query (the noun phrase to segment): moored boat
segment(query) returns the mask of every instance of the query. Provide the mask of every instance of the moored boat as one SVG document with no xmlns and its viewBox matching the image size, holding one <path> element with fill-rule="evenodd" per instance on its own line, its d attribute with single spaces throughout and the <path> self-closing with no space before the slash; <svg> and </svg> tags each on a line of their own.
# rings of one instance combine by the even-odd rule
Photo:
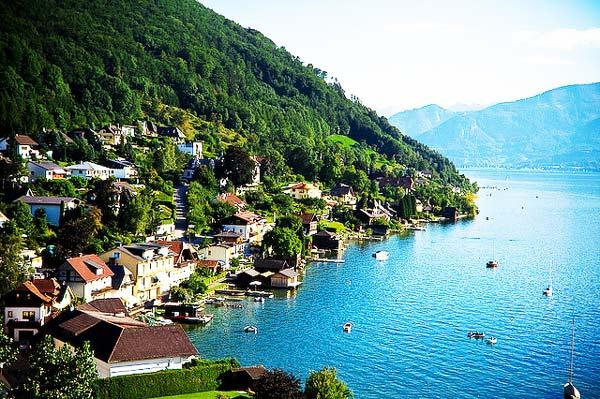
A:
<svg viewBox="0 0 600 399">
<path fill-rule="evenodd" d="M 497 342 L 497 338 L 492 336 L 493 337 L 490 337 L 487 341 L 486 340 L 487 344 L 491 345 L 495 345 Z"/>
<path fill-rule="evenodd" d="M 468 332 L 467 335 L 468 338 L 481 339 L 482 339 L 485 337 L 485 333 L 481 332 Z"/>
<path fill-rule="evenodd" d="M 489 268 L 497 268 L 498 266 L 498 262 L 495 260 L 490 260 L 486 263 L 486 267 Z"/>
<path fill-rule="evenodd" d="M 343 327 L 343 331 L 347 333 L 350 333 L 352 328 L 352 323 L 348 322 L 346 322 Z"/>
<path fill-rule="evenodd" d="M 389 259 L 389 252 L 379 250 L 381 251 L 374 252 L 372 256 L 377 260 L 385 260 Z"/>
<path fill-rule="evenodd" d="M 573 317 L 572 326 L 571 345 L 570 350 L 570 354 L 569 373 L 568 382 L 563 385 L 563 393 L 565 399 L 578 399 L 581 397 L 579 392 L 572 382 L 573 378 L 574 354 L 574 324 L 575 322 Z"/>
<path fill-rule="evenodd" d="M 252 333 L 257 334 L 258 332 L 258 328 L 255 326 L 249 325 L 244 327 L 243 331 L 247 333 Z"/>
<path fill-rule="evenodd" d="M 553 294 L 552 281 L 552 277 L 550 272 L 550 279 L 549 284 L 547 288 L 543 290 L 543 295 L 549 297 L 551 297 Z"/>
</svg>

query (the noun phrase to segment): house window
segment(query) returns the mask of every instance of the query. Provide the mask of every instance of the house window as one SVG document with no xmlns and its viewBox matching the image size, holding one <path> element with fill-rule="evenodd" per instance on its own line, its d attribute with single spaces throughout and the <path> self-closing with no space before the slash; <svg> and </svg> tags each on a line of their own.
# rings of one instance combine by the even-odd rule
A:
<svg viewBox="0 0 600 399">
<path fill-rule="evenodd" d="M 13 316 L 13 311 L 8 311 L 7 314 L 7 318 L 12 318 Z"/>
<path fill-rule="evenodd" d="M 33 311 L 23 311 L 22 314 L 23 319 L 29 320 L 30 321 L 34 321 L 35 319 L 35 312 Z"/>
</svg>

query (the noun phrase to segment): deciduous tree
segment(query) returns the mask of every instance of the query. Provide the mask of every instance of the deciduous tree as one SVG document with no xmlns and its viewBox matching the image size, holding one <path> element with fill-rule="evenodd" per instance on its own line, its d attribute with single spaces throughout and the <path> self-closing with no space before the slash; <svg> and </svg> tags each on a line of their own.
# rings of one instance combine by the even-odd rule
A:
<svg viewBox="0 0 600 399">
<path fill-rule="evenodd" d="M 305 399 L 348 399 L 353 398 L 353 394 L 346 384 L 337 378 L 336 368 L 325 367 L 319 371 L 314 371 L 310 373 L 306 383 L 305 392 Z"/>
<path fill-rule="evenodd" d="M 279 369 L 267 371 L 265 376 L 256 383 L 254 399 L 298 399 L 302 398 L 302 394 L 300 380 L 292 374 Z"/>
</svg>

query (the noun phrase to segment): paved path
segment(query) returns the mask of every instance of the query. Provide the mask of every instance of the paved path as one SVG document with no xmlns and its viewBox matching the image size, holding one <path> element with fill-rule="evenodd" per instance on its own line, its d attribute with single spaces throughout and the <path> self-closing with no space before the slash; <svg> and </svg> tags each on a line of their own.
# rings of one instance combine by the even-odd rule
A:
<svg viewBox="0 0 600 399">
<path fill-rule="evenodd" d="M 175 186 L 174 201 L 176 206 L 175 227 L 174 237 L 178 238 L 182 238 L 187 230 L 188 223 L 186 218 L 187 206 L 186 198 L 187 194 L 187 186 Z"/>
</svg>

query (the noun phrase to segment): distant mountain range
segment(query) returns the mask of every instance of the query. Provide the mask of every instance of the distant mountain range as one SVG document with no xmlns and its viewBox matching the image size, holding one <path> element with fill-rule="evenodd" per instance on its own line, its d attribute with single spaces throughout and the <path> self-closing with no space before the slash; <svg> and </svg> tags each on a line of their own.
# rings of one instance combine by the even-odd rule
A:
<svg viewBox="0 0 600 399">
<path fill-rule="evenodd" d="M 460 166 L 550 167 L 555 166 L 600 169 L 600 83 L 573 85 L 557 88 L 529 98 L 493 105 L 478 111 L 456 112 L 434 105 L 401 112 L 390 117 L 389 121 L 403 132 L 439 151 Z"/>
</svg>

